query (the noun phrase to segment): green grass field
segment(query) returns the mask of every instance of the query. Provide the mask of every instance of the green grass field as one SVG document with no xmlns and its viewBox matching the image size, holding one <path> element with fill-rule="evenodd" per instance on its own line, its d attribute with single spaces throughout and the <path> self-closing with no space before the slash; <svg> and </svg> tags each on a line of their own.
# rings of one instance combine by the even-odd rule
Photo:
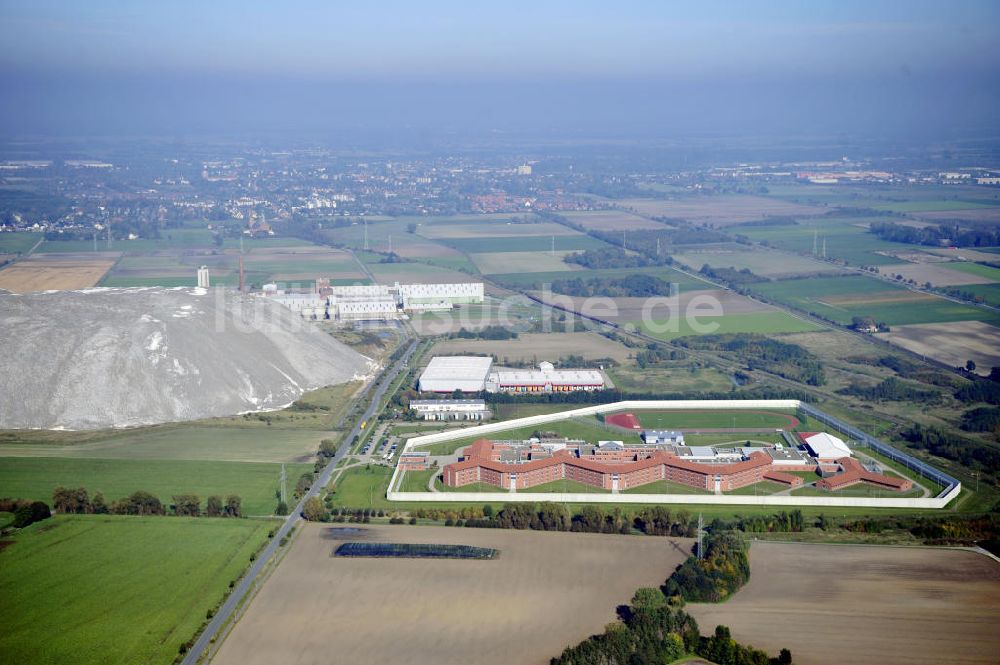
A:
<svg viewBox="0 0 1000 665">
<path fill-rule="evenodd" d="M 754 241 L 788 251 L 806 254 L 812 254 L 815 239 L 817 252 L 821 251 L 825 242 L 827 257 L 839 259 L 856 266 L 900 263 L 898 259 L 877 252 L 895 252 L 920 249 L 919 247 L 882 240 L 860 225 L 875 221 L 884 221 L 880 218 L 831 218 L 823 217 L 815 219 L 801 219 L 797 225 L 735 226 L 728 229 L 731 233 L 743 235 Z"/>
<path fill-rule="evenodd" d="M 28 251 L 37 243 L 43 239 L 43 235 L 39 233 L 30 233 L 24 232 L 6 233 L 0 233 L 0 254 L 11 253 L 23 253 Z"/>
<path fill-rule="evenodd" d="M 553 236 L 487 236 L 488 230 L 484 230 L 484 237 L 468 238 L 456 238 L 438 239 L 442 244 L 446 244 L 460 251 L 469 253 L 522 252 L 548 251 L 552 250 Z M 557 235 L 554 241 L 556 251 L 572 250 L 579 251 L 604 247 L 608 247 L 607 243 L 586 235 L 575 235 L 571 236 Z"/>
<path fill-rule="evenodd" d="M 1000 324 L 1000 316 L 990 311 L 930 296 L 915 297 L 901 287 L 879 279 L 858 275 L 848 277 L 783 280 L 750 285 L 751 290 L 767 298 L 808 312 L 815 313 L 844 325 L 850 324 L 853 316 L 874 316 L 890 325 L 975 320 Z M 828 302 L 833 297 L 839 302 Z"/>
<path fill-rule="evenodd" d="M 541 493 L 545 492 L 584 493 L 608 494 L 610 491 L 581 482 L 569 479 L 560 479 L 535 486 L 527 489 L 518 489 L 518 493 Z"/>
<path fill-rule="evenodd" d="M 194 636 L 209 610 L 221 601 L 230 581 L 235 579 L 248 567 L 250 556 L 264 543 L 270 525 L 263 521 L 198 518 L 100 516 L 58 516 L 20 531 L 0 555 L 0 612 L 0 660 L 7 663 L 30 663 L 41 665 L 127 663 L 167 664 L 173 662 L 180 645 Z"/>
<path fill-rule="evenodd" d="M 776 429 L 791 429 L 793 421 L 789 421 L 793 416 L 775 412 L 721 411 L 640 411 L 636 413 L 643 427 L 651 429 L 719 429 L 738 428 L 755 429 L 759 428 Z"/>
<path fill-rule="evenodd" d="M 621 494 L 712 494 L 707 490 L 694 488 L 683 484 L 665 480 L 661 480 L 654 482 L 623 490 Z"/>
<path fill-rule="evenodd" d="M 275 493 L 279 483 L 280 465 L 272 463 L 143 460 L 139 459 L 78 459 L 31 457 L 2 457 L 0 461 L 0 496 L 44 501 L 51 504 L 53 490 L 58 486 L 86 488 L 92 497 L 96 492 L 102 492 L 108 504 L 137 490 L 147 491 L 157 496 L 166 504 L 170 503 L 172 495 L 192 493 L 201 497 L 203 505 L 207 496 L 236 494 L 242 497 L 244 513 L 248 515 L 271 515 L 276 507 Z M 286 466 L 289 492 L 302 472 L 312 471 L 312 464 L 290 464 Z"/>
<path fill-rule="evenodd" d="M 147 428 L 68 445 L 31 441 L 30 432 L 26 443 L 13 443 L 20 432 L 11 432 L 0 445 L 0 456 L 21 457 L 27 456 L 151 460 L 205 460 L 243 462 L 308 462 L 315 455 L 321 439 L 336 435 L 330 432 L 259 427 L 255 428 L 176 426 L 164 426 Z"/>
<path fill-rule="evenodd" d="M 701 334 L 752 333 L 772 334 L 779 333 L 812 332 L 822 330 L 818 325 L 800 319 L 784 311 L 776 310 L 774 311 L 724 315 L 720 317 L 698 316 L 696 323 L 700 326 L 711 326 L 705 333 L 696 329 L 683 317 L 673 325 L 678 329 L 662 331 L 646 325 L 641 322 L 632 323 L 644 332 L 659 339 L 670 340 L 686 336 Z M 657 326 L 665 326 L 666 322 L 661 323 L 657 322 Z"/>
<path fill-rule="evenodd" d="M 582 270 L 569 273 L 565 271 L 555 271 L 522 273 L 507 273 L 490 275 L 489 279 L 501 284 L 524 288 L 540 288 L 544 284 L 559 280 L 579 278 L 583 279 L 598 278 L 620 278 L 636 274 L 652 275 L 660 278 L 665 281 L 678 284 L 681 290 L 701 290 L 714 287 L 703 281 L 668 267 L 654 267 L 650 268 L 624 268 L 620 269 Z"/>
<path fill-rule="evenodd" d="M 607 372 L 617 388 L 626 391 L 646 392 L 653 390 L 660 392 L 685 391 L 725 391 L 730 389 L 733 384 L 727 375 L 715 368 L 696 368 L 694 372 L 685 367 L 649 367 L 642 369 L 630 365 L 614 367 Z"/>
<path fill-rule="evenodd" d="M 408 471 L 404 472 L 398 488 L 399 491 L 408 492 L 424 492 L 428 491 L 428 484 L 431 477 L 436 474 L 440 473 L 440 469 L 429 469 L 424 471 Z"/>
<path fill-rule="evenodd" d="M 752 496 L 773 494 L 789 488 L 786 485 L 770 481 L 764 481 L 723 493 L 729 495 L 736 495 L 738 496 L 745 495 Z"/>
<path fill-rule="evenodd" d="M 943 264 L 945 267 L 972 275 L 994 280 L 1000 283 L 1000 268 L 964 261 Z"/>
</svg>

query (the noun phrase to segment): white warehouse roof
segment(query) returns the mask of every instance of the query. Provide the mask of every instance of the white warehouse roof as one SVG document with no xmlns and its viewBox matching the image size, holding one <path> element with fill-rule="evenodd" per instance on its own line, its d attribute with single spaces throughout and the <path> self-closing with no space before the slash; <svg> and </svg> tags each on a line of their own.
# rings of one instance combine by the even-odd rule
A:
<svg viewBox="0 0 1000 665">
<path fill-rule="evenodd" d="M 420 391 L 445 392 L 452 392 L 457 389 L 466 392 L 478 392 L 484 390 L 486 379 L 492 365 L 492 358 L 476 356 L 434 356 L 421 376 L 418 383 Z"/>
<path fill-rule="evenodd" d="M 808 447 L 814 456 L 821 459 L 838 459 L 844 457 L 850 457 L 852 454 L 850 449 L 845 442 L 838 438 L 824 432 L 805 437 L 805 442 Z"/>
</svg>

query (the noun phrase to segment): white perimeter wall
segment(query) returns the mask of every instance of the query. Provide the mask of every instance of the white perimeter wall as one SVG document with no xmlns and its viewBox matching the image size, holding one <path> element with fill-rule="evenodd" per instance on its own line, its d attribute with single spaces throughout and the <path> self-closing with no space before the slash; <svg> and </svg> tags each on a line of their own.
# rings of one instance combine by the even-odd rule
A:
<svg viewBox="0 0 1000 665">
<path fill-rule="evenodd" d="M 430 502 L 535 502 L 548 501 L 580 503 L 687 504 L 774 506 L 815 506 L 941 509 L 960 494 L 961 484 L 957 485 L 946 495 L 934 498 L 899 498 L 772 496 L 718 495 L 626 494 L 502 492 L 401 492 L 395 491 L 401 472 L 397 465 L 392 476 L 386 496 L 391 501 Z M 799 409 L 799 400 L 652 400 L 648 401 L 623 401 L 504 421 L 410 438 L 404 446 L 403 453 L 427 445 L 485 435 L 520 427 L 557 422 L 575 417 L 630 410 L 678 410 Z"/>
</svg>

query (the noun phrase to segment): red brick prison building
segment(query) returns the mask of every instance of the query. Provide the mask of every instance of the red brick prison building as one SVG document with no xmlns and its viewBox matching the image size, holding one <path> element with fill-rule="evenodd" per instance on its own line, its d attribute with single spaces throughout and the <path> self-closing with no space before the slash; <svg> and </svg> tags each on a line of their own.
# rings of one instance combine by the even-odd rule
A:
<svg viewBox="0 0 1000 665">
<path fill-rule="evenodd" d="M 564 442 L 544 447 L 535 445 L 518 449 L 510 442 L 495 442 L 482 439 L 465 449 L 462 460 L 445 466 L 443 472 L 445 486 L 456 487 L 481 482 L 507 489 L 527 489 L 553 481 L 567 479 L 607 490 L 620 491 L 664 480 L 710 491 L 729 491 L 768 479 L 794 487 L 804 483 L 800 477 L 774 469 L 772 457 L 762 450 L 753 452 L 744 460 L 716 464 L 698 462 L 685 459 L 669 450 L 640 446 L 602 446 L 604 450 L 588 450 L 595 447 L 585 445 L 572 449 Z"/>
<path fill-rule="evenodd" d="M 795 471 L 815 472 L 827 476 L 815 481 L 818 488 L 833 491 L 862 481 L 899 492 L 912 488 L 911 481 L 868 471 L 850 456 L 852 451 L 841 441 L 829 435 L 805 434 L 803 451 L 785 446 L 722 448 L 676 445 L 626 445 L 620 441 L 601 441 L 596 446 L 583 441 L 563 439 L 533 439 L 526 441 L 494 441 L 480 439 L 464 450 L 460 461 L 443 466 L 444 485 L 458 487 L 480 482 L 510 490 L 527 489 L 555 481 L 567 479 L 609 491 L 622 491 L 663 480 L 713 492 L 727 492 L 763 481 L 772 481 L 794 488 L 804 484 L 803 478 L 788 472 Z"/>
</svg>

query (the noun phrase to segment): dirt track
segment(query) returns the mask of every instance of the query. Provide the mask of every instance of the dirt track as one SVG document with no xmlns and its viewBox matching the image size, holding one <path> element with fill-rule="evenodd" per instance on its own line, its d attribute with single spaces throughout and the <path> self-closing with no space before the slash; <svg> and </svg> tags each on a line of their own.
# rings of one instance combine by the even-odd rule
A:
<svg viewBox="0 0 1000 665">
<path fill-rule="evenodd" d="M 789 648 L 797 665 L 824 665 L 828 663 L 928 665 L 978 663 L 996 663 L 1000 645 L 1000 632 L 995 628 L 1000 611 L 1000 563 L 973 552 L 938 549 L 763 543 L 759 541 L 751 546 L 751 582 L 728 602 L 718 605 L 688 605 L 688 611 L 695 616 L 703 633 L 710 633 L 718 623 L 730 626 L 734 638 L 776 654 L 780 648 Z"/>
<path fill-rule="evenodd" d="M 338 542 L 325 537 L 330 527 L 307 524 L 289 553 L 222 646 L 213 665 L 391 663 L 477 665 L 541 664 L 615 620 L 615 607 L 628 601 L 637 587 L 659 585 L 687 555 L 691 541 L 647 537 L 435 527 L 375 526 L 360 536 L 399 542 L 451 543 L 493 547 L 502 551 L 497 561 L 348 559 L 330 557 Z"/>
</svg>

